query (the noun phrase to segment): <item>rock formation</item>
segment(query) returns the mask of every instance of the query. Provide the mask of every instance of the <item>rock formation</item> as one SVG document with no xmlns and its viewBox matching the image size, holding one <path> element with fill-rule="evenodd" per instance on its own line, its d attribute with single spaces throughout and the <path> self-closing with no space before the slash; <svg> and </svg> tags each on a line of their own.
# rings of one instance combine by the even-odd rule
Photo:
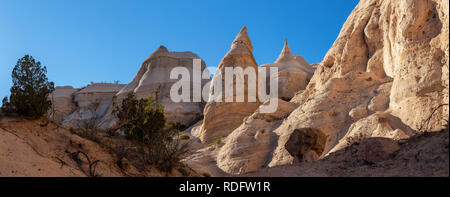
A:
<svg viewBox="0 0 450 197">
<path fill-rule="evenodd" d="M 277 147 L 274 152 L 269 166 L 288 164 L 295 162 L 294 157 L 284 148 L 291 135 L 296 129 L 313 128 L 323 132 L 328 138 L 322 157 L 339 150 L 353 143 L 372 137 L 384 137 L 396 139 L 407 138 L 420 130 L 439 131 L 448 115 L 448 106 L 438 107 L 448 102 L 448 19 L 448 2 L 437 0 L 396 1 L 392 0 L 361 0 L 344 25 L 339 36 L 317 69 L 306 90 L 291 100 L 299 106 L 275 132 L 280 134 Z M 429 123 L 424 121 L 431 116 Z"/>
<path fill-rule="evenodd" d="M 272 130 L 280 125 L 285 117 L 297 107 L 296 105 L 279 99 L 277 111 L 273 113 L 261 113 L 257 109 L 252 115 L 245 119 L 243 123 L 229 135 L 226 139 L 225 145 L 221 148 L 217 158 L 217 165 L 224 171 L 231 174 L 241 174 L 256 171 L 267 166 L 267 161 L 271 157 L 271 153 L 276 143 L 277 136 Z M 270 101 L 266 101 L 263 105 L 267 104 Z"/>
<path fill-rule="evenodd" d="M 302 129 L 297 129 L 293 131 L 285 145 L 285 149 L 296 159 L 301 162 L 305 162 L 317 160 L 324 150 L 326 142 L 326 137 L 320 130 L 308 128 Z"/>
<path fill-rule="evenodd" d="M 358 155 L 353 159 L 368 162 L 378 162 L 389 157 L 398 148 L 392 140 L 400 141 L 425 131 L 440 131 L 448 119 L 448 91 L 449 87 L 448 74 L 449 29 L 448 2 L 441 0 L 409 0 L 405 1 L 385 0 L 362 0 L 357 6 L 344 24 L 339 36 L 323 60 L 318 64 L 313 76 L 305 89 L 294 96 L 290 101 L 298 106 L 293 112 L 281 110 L 283 120 L 269 120 L 265 123 L 257 123 L 253 115 L 247 119 L 228 136 L 217 157 L 217 166 L 227 173 L 238 174 L 255 171 L 263 167 L 272 167 L 290 164 L 296 165 L 318 159 L 325 159 L 329 156 L 361 142 Z M 214 123 L 208 127 L 217 130 L 228 128 L 229 123 L 223 124 L 216 118 Z M 291 57 L 286 46 L 280 57 Z M 206 116 L 205 123 L 211 122 L 212 116 Z M 368 146 L 377 149 L 368 151 Z M 234 122 L 242 122 L 236 118 Z M 226 121 L 231 120 L 223 116 Z"/>
<path fill-rule="evenodd" d="M 80 127 L 80 121 L 94 118 L 94 121 L 100 121 L 100 118 L 104 116 L 108 108 L 111 104 L 114 96 L 117 92 L 125 86 L 124 84 L 100 83 L 92 83 L 78 91 L 73 93 L 74 101 L 77 107 L 73 113 L 68 116 L 64 118 L 63 125 L 67 127 Z"/>
<path fill-rule="evenodd" d="M 70 114 L 76 109 L 76 105 L 73 101 L 73 95 L 77 90 L 75 89 L 71 86 L 58 86 L 60 87 L 55 87 L 55 89 L 49 96 L 49 98 L 52 102 L 52 107 L 49 111 L 49 117 L 56 122 L 61 123 L 64 119 L 66 117 Z"/>
<path fill-rule="evenodd" d="M 152 97 L 156 98 L 164 107 L 164 111 L 167 119 L 171 121 L 178 122 L 185 125 L 191 124 L 196 118 L 200 116 L 203 110 L 204 102 L 182 102 L 177 103 L 173 101 L 170 96 L 170 92 L 172 85 L 180 80 L 177 79 L 170 79 L 171 70 L 177 67 L 183 67 L 189 70 L 191 80 L 193 78 L 193 63 L 194 59 L 200 59 L 199 56 L 191 52 L 170 52 L 165 46 L 161 46 L 156 50 L 143 62 L 141 67 L 133 80 L 116 94 L 117 102 L 126 97 L 130 93 L 135 94 L 137 98 Z M 103 124 L 107 127 L 114 123 L 114 118 L 110 113 L 103 119 Z M 202 59 L 201 64 L 201 71 L 206 70 L 206 65 Z M 210 80 L 201 80 L 201 87 L 202 87 Z M 192 80 L 189 87 L 192 88 Z M 192 89 L 190 97 L 192 101 Z M 110 108 L 109 113 L 112 112 Z"/>
<path fill-rule="evenodd" d="M 243 121 L 244 117 L 252 114 L 257 109 L 260 104 L 258 99 L 254 102 L 248 102 L 248 96 L 249 91 L 248 86 L 249 80 L 244 80 L 244 96 L 245 102 L 236 102 L 236 94 L 233 90 L 233 102 L 223 102 L 227 98 L 221 93 L 225 91 L 225 67 L 234 68 L 240 67 L 244 70 L 247 68 L 253 68 L 255 72 L 257 72 L 258 66 L 252 54 L 253 48 L 249 37 L 247 33 L 247 28 L 244 26 L 233 42 L 229 51 L 221 61 L 213 78 L 211 84 L 213 84 L 217 81 L 222 81 L 222 91 L 218 95 L 212 87 L 210 91 L 209 101 L 206 105 L 204 111 L 204 118 L 201 130 L 201 139 L 203 143 L 209 143 L 226 136 L 239 126 Z M 216 97 L 222 98 L 222 102 L 215 102 Z M 233 89 L 236 89 L 236 80 L 233 80 Z M 222 72 L 222 75 L 217 74 Z"/>
<path fill-rule="evenodd" d="M 193 77 L 193 62 L 195 58 L 201 60 L 199 56 L 191 52 L 169 52 L 166 47 L 162 46 L 154 52 L 143 62 L 142 66 L 132 81 L 128 84 L 93 83 L 79 90 L 69 87 L 57 87 L 55 91 L 49 97 L 54 100 L 53 108 L 55 115 L 50 115 L 50 117 L 54 117 L 57 122 L 62 122 L 65 127 L 78 127 L 81 120 L 91 119 L 95 117 L 96 121 L 100 128 L 105 129 L 114 125 L 115 118 L 112 112 L 113 97 L 117 99 L 114 101 L 120 103 L 120 100 L 124 98 L 130 93 L 135 94 L 137 98 L 150 97 L 148 96 L 157 97 L 159 102 L 164 105 L 165 116 L 168 120 L 187 125 L 191 124 L 200 117 L 203 111 L 204 102 L 183 102 L 175 103 L 170 96 L 170 91 L 172 86 L 179 79 L 170 79 L 170 74 L 173 68 L 180 67 L 184 67 L 189 71 L 191 80 Z M 208 83 L 209 79 L 201 79 L 201 88 Z M 205 61 L 201 61 L 201 72 L 206 69 Z M 191 89 L 190 97 L 192 101 L 192 81 L 189 85 Z"/>
<path fill-rule="evenodd" d="M 307 63 L 305 59 L 300 55 L 293 55 L 286 39 L 283 50 L 278 58 L 275 63 L 265 64 L 260 67 L 267 67 L 267 71 L 271 67 L 278 67 L 278 73 L 274 76 L 270 76 L 269 72 L 265 72 L 267 73 L 266 81 L 269 81 L 270 77 L 278 78 L 278 94 L 279 98 L 290 99 L 294 96 L 296 92 L 300 91 L 305 89 L 314 72 L 315 69 Z"/>
<path fill-rule="evenodd" d="M 353 175 L 354 171 L 362 175 L 422 175 L 431 176 L 448 174 L 448 128 L 442 129 L 448 123 L 449 107 L 449 3 L 443 0 L 361 0 L 344 24 L 338 37 L 321 62 L 310 65 L 299 55 L 293 55 L 287 43 L 275 63 L 263 65 L 263 67 L 278 67 L 280 72 L 276 76 L 279 80 L 280 98 L 292 98 L 289 103 L 278 99 L 278 109 L 274 113 L 266 114 L 259 112 L 261 102 L 237 102 L 237 95 L 233 92 L 233 102 L 224 102 L 223 93 L 211 87 L 209 100 L 204 109 L 204 120 L 186 131 L 193 139 L 198 150 L 188 158 L 188 165 L 200 172 L 213 172 L 219 175 L 254 173 L 249 175 L 296 176 L 326 176 Z M 159 47 L 143 64 L 133 81 L 115 95 L 120 99 L 132 92 L 140 98 L 148 96 L 156 97 L 166 108 L 168 118 L 185 124 L 202 112 L 202 103 L 173 103 L 169 96 L 170 87 L 178 80 L 170 80 L 168 75 L 173 67 L 182 66 L 191 71 L 192 61 L 199 56 L 189 52 L 170 52 L 164 47 Z M 234 40 L 229 51 L 221 61 L 210 85 L 220 82 L 223 91 L 226 85 L 224 78 L 225 68 L 259 68 L 252 54 L 253 48 L 245 26 Z M 113 116 L 107 111 L 103 123 L 110 126 Z M 64 103 L 68 98 L 66 93 L 61 93 L 60 100 L 54 103 Z M 244 81 L 245 100 L 249 94 L 248 81 Z M 72 108 L 67 104 L 57 112 L 63 114 Z M 211 143 L 219 139 L 224 139 L 216 146 Z M 431 150 L 421 152 L 422 147 L 426 147 Z M 385 165 L 391 165 L 390 171 L 386 171 Z M 368 167 L 367 163 L 373 164 L 374 168 Z M 422 134 L 426 131 L 437 133 Z M 231 85 L 236 86 L 235 79 Z"/>
<path fill-rule="evenodd" d="M 397 141 L 387 138 L 370 138 L 354 144 L 335 152 L 324 158 L 311 162 L 304 162 L 292 165 L 288 165 L 266 168 L 256 172 L 243 175 L 250 177 L 448 177 L 449 173 L 449 156 L 448 151 L 449 137 L 448 128 L 444 131 L 426 133 L 403 140 Z"/>
</svg>

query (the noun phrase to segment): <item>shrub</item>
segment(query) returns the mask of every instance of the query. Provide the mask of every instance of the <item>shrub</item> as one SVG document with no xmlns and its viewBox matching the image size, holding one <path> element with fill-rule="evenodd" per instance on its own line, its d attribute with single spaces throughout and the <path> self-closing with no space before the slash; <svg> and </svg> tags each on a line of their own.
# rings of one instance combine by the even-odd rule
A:
<svg viewBox="0 0 450 197">
<path fill-rule="evenodd" d="M 187 129 L 189 127 L 185 125 L 178 122 L 174 122 L 170 121 L 168 122 L 167 123 L 167 127 L 172 129 L 177 132 L 183 131 Z"/>
<path fill-rule="evenodd" d="M 222 142 L 222 138 L 217 139 L 214 143 L 213 146 L 215 149 L 219 143 L 220 144 Z"/>
<path fill-rule="evenodd" d="M 129 94 L 122 102 L 122 103 L 119 107 L 115 102 L 113 112 L 119 120 L 119 123 L 117 129 L 122 129 L 128 139 L 134 140 L 140 144 L 143 151 L 148 162 L 155 165 L 162 171 L 169 172 L 175 167 L 180 164 L 180 160 L 182 160 L 188 151 L 187 143 L 179 144 L 178 139 L 172 139 L 179 131 L 175 128 L 166 123 L 166 120 L 164 116 L 163 106 L 153 98 L 149 98 L 137 99 L 133 94 Z"/>
<path fill-rule="evenodd" d="M 41 66 L 40 62 L 35 60 L 32 56 L 26 55 L 24 57 L 18 60 L 12 72 L 12 77 L 13 85 L 10 90 L 11 94 L 8 102 L 8 97 L 3 98 L 2 111 L 8 113 L 16 113 L 20 115 L 37 118 L 42 116 L 47 113 L 47 112 L 51 106 L 51 102 L 48 98 L 49 94 L 54 90 L 54 83 L 48 81 L 46 74 L 47 70 L 45 66 Z"/>
<path fill-rule="evenodd" d="M 114 107 L 113 112 L 119 120 L 119 127 L 124 131 L 127 138 L 132 139 L 138 141 L 142 143 L 148 143 L 148 141 L 154 141 L 162 137 L 163 138 L 165 137 L 163 132 L 160 132 L 164 129 L 166 122 L 164 115 L 163 106 L 157 102 L 153 98 L 149 98 L 137 99 L 133 94 L 129 94 L 122 102 L 121 106 L 119 106 L 114 103 Z"/>
<path fill-rule="evenodd" d="M 182 134 L 184 135 L 180 135 L 179 138 L 179 139 L 183 140 L 187 140 L 190 139 L 190 136 L 186 134 Z"/>
<path fill-rule="evenodd" d="M 208 173 L 206 172 L 202 174 L 204 177 L 210 177 L 212 176 Z"/>
<path fill-rule="evenodd" d="M 76 132 L 76 130 L 72 127 L 70 127 L 69 130 L 71 134 L 75 134 Z"/>
</svg>

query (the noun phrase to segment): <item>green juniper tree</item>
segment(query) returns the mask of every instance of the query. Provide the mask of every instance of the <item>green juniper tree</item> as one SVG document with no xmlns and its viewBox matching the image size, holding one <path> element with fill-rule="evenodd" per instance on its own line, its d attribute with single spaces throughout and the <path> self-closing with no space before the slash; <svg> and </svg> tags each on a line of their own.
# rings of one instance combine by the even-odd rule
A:
<svg viewBox="0 0 450 197">
<path fill-rule="evenodd" d="M 11 94 L 8 102 L 7 96 L 3 100 L 2 111 L 9 113 L 16 113 L 20 115 L 37 118 L 42 116 L 47 113 L 48 110 L 51 106 L 51 102 L 48 98 L 49 94 L 54 90 L 54 82 L 49 82 L 46 76 L 47 70 L 45 66 L 41 66 L 41 63 L 29 55 L 25 55 L 24 57 L 18 60 L 12 72 L 12 77 L 13 85 L 10 90 Z"/>
<path fill-rule="evenodd" d="M 161 170 L 169 172 L 175 167 L 180 164 L 180 160 L 185 157 L 188 151 L 188 143 L 179 144 L 178 138 L 174 140 L 174 136 L 179 132 L 171 122 L 167 122 L 164 113 L 164 106 L 157 102 L 156 98 L 147 98 L 137 99 L 133 94 L 129 94 L 124 100 L 123 98 L 121 105 L 117 105 L 114 101 L 113 105 L 114 107 L 113 113 L 118 119 L 118 126 L 112 130 L 120 129 L 124 132 L 126 137 L 139 143 L 141 148 L 146 148 L 146 161 L 157 166 Z"/>
<path fill-rule="evenodd" d="M 166 122 L 164 115 L 164 107 L 153 98 L 149 97 L 149 98 L 136 99 L 136 97 L 132 94 L 128 94 L 126 98 L 123 100 L 121 105 L 119 106 L 115 103 L 113 103 L 114 107 L 113 114 L 115 114 L 119 120 L 119 127 L 125 131 L 125 135 L 130 139 L 136 140 L 145 144 L 147 140 L 153 140 L 149 138 L 159 137 L 158 134 L 164 129 Z"/>
</svg>

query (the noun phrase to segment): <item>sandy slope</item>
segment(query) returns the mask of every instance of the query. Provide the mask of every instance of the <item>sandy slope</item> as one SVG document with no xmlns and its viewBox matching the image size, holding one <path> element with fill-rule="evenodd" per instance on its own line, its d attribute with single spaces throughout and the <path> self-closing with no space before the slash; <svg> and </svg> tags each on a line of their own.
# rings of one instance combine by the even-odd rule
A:
<svg viewBox="0 0 450 197">
<path fill-rule="evenodd" d="M 43 120 L 29 120 L 22 118 L 12 118 L 0 116 L 0 177 L 61 177 L 80 177 L 89 175 L 89 165 L 85 156 L 79 155 L 81 162 L 81 169 L 71 157 L 70 153 L 81 151 L 87 154 L 92 163 L 95 159 L 99 161 L 95 169 L 95 175 L 105 177 L 128 176 L 182 176 L 179 172 L 175 172 L 169 175 L 161 172 L 150 166 L 146 167 L 144 171 L 137 171 L 133 165 L 127 165 L 124 169 L 120 169 L 117 164 L 118 159 L 109 149 L 89 140 L 82 138 L 77 135 L 71 134 L 68 130 Z"/>
</svg>

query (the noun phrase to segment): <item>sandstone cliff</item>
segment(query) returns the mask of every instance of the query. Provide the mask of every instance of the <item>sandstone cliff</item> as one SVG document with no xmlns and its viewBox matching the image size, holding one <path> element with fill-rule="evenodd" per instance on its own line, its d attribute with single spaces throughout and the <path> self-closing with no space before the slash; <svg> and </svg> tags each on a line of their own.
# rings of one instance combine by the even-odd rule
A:
<svg viewBox="0 0 450 197">
<path fill-rule="evenodd" d="M 297 129 L 308 128 L 313 128 L 328 136 L 324 151 L 321 157 L 338 150 L 355 141 L 371 137 L 386 137 L 396 139 L 406 138 L 417 133 L 420 129 L 430 131 L 440 130 L 448 114 L 448 106 L 438 107 L 443 104 L 448 104 L 448 2 L 440 1 L 417 0 L 413 1 L 371 0 L 363 0 L 356 7 L 344 25 L 339 36 L 319 66 L 305 91 L 291 100 L 300 107 L 293 111 L 282 125 L 274 131 L 280 135 L 270 166 L 289 164 L 299 159 L 289 153 L 285 147 L 291 133 Z M 437 109 L 428 123 L 424 121 Z"/>
<path fill-rule="evenodd" d="M 205 167 L 221 176 L 225 174 L 240 174 L 283 165 L 298 165 L 316 160 L 327 160 L 332 154 L 346 150 L 351 146 L 363 142 L 362 149 L 366 150 L 369 146 L 382 155 L 388 155 L 403 150 L 392 141 L 401 141 L 425 132 L 440 131 L 448 122 L 449 82 L 448 75 L 449 31 L 448 2 L 441 0 L 362 0 L 353 11 L 343 26 L 341 32 L 321 63 L 315 64 L 316 70 L 305 90 L 295 95 L 291 102 L 298 106 L 293 110 L 279 110 L 275 118 L 260 116 L 256 113 L 249 117 L 232 121 L 239 122 L 244 121 L 241 125 L 226 128 L 238 128 L 233 131 L 227 130 L 226 134 L 232 133 L 226 138 L 223 146 L 218 146 L 218 150 L 207 153 L 205 157 L 214 159 L 221 171 L 211 167 Z M 448 155 L 435 165 L 447 166 L 447 170 L 439 171 L 439 176 L 448 175 Z M 289 172 L 296 171 L 295 177 L 315 173 L 303 168 L 298 173 L 294 166 Z M 441 148 L 435 147 L 437 152 L 448 152 L 448 139 Z M 385 156 L 367 161 L 377 163 L 384 162 Z M 389 165 L 400 165 L 395 156 Z M 392 174 L 413 175 L 413 170 L 406 173 L 392 172 Z M 361 152 L 362 157 L 370 157 L 371 153 Z M 263 117 L 264 124 L 258 123 L 257 117 Z M 214 125 L 222 125 L 217 130 L 226 126 L 217 121 Z M 352 155 L 346 159 L 357 160 Z M 319 166 L 310 170 L 318 170 Z M 399 170 L 398 166 L 391 169 Z M 433 173 L 427 170 L 426 174 Z"/>
</svg>

